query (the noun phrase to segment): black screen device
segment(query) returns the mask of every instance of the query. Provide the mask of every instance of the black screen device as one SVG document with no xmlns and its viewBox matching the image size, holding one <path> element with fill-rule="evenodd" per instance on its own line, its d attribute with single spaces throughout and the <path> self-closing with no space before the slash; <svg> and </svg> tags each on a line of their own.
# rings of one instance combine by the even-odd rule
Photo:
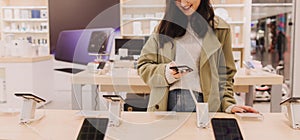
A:
<svg viewBox="0 0 300 140">
<path fill-rule="evenodd" d="M 185 65 L 180 65 L 182 66 L 173 66 L 169 68 L 173 70 L 174 70 L 178 73 L 181 72 L 179 73 L 189 72 L 193 71 L 193 69 Z"/>
<path fill-rule="evenodd" d="M 211 121 L 214 134 L 216 140 L 243 140 L 243 138 L 237 122 L 236 119 L 232 118 L 212 118 Z"/>
<path fill-rule="evenodd" d="M 124 99 L 119 95 L 104 95 L 102 96 L 108 100 L 113 101 L 124 101 Z"/>
<path fill-rule="evenodd" d="M 100 62 L 97 67 L 97 69 L 103 69 L 105 66 L 106 62 L 104 61 L 102 62 Z"/>
<path fill-rule="evenodd" d="M 89 44 L 88 51 L 89 53 L 104 54 L 106 53 L 106 48 L 108 37 L 107 33 L 104 31 L 93 31 L 91 35 L 90 41 Z"/>
<path fill-rule="evenodd" d="M 145 41 L 144 39 L 122 39 L 124 38 L 120 39 L 116 38 L 115 41 L 115 54 L 119 54 L 118 50 L 121 48 L 129 49 L 128 50 L 128 54 L 129 56 L 134 55 L 140 55 L 142 49 L 144 45 Z"/>
<path fill-rule="evenodd" d="M 76 74 L 80 72 L 84 71 L 84 69 L 72 68 L 59 68 L 54 70 L 68 73 Z"/>
<path fill-rule="evenodd" d="M 20 97 L 22 97 L 26 99 L 31 99 L 36 101 L 37 103 L 42 102 L 46 102 L 46 100 L 41 98 L 37 96 L 32 94 L 32 93 L 21 92 L 17 92 L 16 91 L 15 96 Z"/>
<path fill-rule="evenodd" d="M 109 119 L 107 118 L 85 118 L 80 130 L 79 134 L 78 135 L 77 140 L 103 140 L 105 136 L 106 131 L 108 126 Z"/>
</svg>

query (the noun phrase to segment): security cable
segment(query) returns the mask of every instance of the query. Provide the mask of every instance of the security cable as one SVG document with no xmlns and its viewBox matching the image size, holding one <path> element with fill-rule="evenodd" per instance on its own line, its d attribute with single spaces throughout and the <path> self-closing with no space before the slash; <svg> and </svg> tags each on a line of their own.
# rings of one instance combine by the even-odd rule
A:
<svg viewBox="0 0 300 140">
<path fill-rule="evenodd" d="M 99 94 L 98 96 L 99 92 L 98 93 L 99 89 L 99 85 L 97 85 L 95 89 L 96 96 L 95 97 L 95 109 L 96 111 L 98 106 L 98 102 Z"/>
</svg>

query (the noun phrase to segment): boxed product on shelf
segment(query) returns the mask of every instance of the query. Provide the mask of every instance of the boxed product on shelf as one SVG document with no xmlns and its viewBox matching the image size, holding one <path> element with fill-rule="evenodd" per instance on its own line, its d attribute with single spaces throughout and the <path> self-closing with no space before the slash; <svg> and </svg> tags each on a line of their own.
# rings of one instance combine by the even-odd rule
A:
<svg viewBox="0 0 300 140">
<path fill-rule="evenodd" d="M 4 18 L 7 19 L 12 19 L 13 17 L 13 10 L 11 9 L 4 9 Z"/>
<path fill-rule="evenodd" d="M 48 17 L 48 11 L 46 10 L 40 10 L 40 18 L 42 18 L 47 19 Z"/>
<path fill-rule="evenodd" d="M 29 10 L 21 9 L 20 12 L 20 18 L 23 19 L 29 19 L 31 15 L 30 14 Z"/>
<path fill-rule="evenodd" d="M 42 11 L 34 9 L 32 10 L 31 11 L 31 18 L 41 18 L 41 13 L 40 12 Z"/>
<path fill-rule="evenodd" d="M 138 35 L 143 33 L 142 28 L 142 23 L 138 21 L 134 21 L 133 24 L 133 34 L 134 34 Z"/>
<path fill-rule="evenodd" d="M 20 19 L 20 10 L 18 9 L 14 9 L 14 19 Z"/>
</svg>

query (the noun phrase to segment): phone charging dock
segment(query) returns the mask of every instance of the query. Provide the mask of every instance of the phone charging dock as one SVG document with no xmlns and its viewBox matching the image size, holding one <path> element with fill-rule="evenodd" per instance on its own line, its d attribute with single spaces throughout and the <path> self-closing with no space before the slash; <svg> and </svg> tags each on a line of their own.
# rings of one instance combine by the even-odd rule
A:
<svg viewBox="0 0 300 140">
<path fill-rule="evenodd" d="M 287 108 L 288 118 L 290 122 L 291 127 L 294 129 L 300 129 L 300 97 L 292 97 L 282 102 L 281 105 L 286 105 Z"/>
<path fill-rule="evenodd" d="M 120 96 L 116 95 L 103 95 L 104 99 L 105 97 L 109 102 L 109 126 L 118 127 L 120 125 L 121 121 L 121 112 L 123 109 L 123 100 Z"/>
</svg>

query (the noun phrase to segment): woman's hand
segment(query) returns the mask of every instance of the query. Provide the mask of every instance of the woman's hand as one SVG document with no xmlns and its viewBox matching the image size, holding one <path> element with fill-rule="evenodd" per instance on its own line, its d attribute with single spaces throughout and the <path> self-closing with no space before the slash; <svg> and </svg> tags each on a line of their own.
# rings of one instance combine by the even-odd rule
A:
<svg viewBox="0 0 300 140">
<path fill-rule="evenodd" d="M 169 69 L 171 70 L 169 71 L 173 78 L 178 79 L 179 79 L 183 76 L 187 74 L 189 72 L 179 72 L 173 69 Z M 177 66 L 175 62 L 171 62 L 169 65 L 170 67 Z"/>
<path fill-rule="evenodd" d="M 252 113 L 260 113 L 258 111 L 253 108 L 249 106 L 234 106 L 231 111 L 233 113 L 247 113 L 245 112 Z"/>
</svg>

